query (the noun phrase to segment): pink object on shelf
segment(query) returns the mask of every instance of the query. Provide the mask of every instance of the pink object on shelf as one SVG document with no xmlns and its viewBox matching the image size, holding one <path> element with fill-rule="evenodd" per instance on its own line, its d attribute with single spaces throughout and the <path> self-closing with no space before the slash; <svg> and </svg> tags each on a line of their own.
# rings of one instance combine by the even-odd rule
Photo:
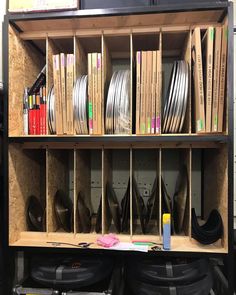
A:
<svg viewBox="0 0 236 295">
<path fill-rule="evenodd" d="M 119 239 L 115 236 L 117 235 L 112 234 L 109 234 L 102 236 L 97 239 L 97 244 L 104 247 L 109 248 L 115 245 L 119 242 Z"/>
</svg>

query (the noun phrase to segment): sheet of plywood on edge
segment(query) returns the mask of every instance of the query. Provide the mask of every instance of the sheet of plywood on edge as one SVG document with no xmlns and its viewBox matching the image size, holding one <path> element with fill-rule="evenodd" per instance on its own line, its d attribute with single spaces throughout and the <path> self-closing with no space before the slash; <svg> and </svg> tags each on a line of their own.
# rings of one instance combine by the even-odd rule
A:
<svg viewBox="0 0 236 295">
<path fill-rule="evenodd" d="M 44 151 L 34 150 L 22 150 L 20 144 L 16 144 L 12 145 L 9 145 L 9 238 L 10 244 L 14 243 L 19 237 L 20 232 L 27 231 L 26 216 L 26 207 L 27 201 L 29 196 L 33 195 L 41 201 L 42 207 L 46 206 L 45 205 L 45 196 L 46 192 L 45 188 L 46 184 L 45 182 L 46 178 L 45 169 L 45 158 L 41 157 Z"/>
<path fill-rule="evenodd" d="M 228 249 L 228 150 L 227 146 L 223 146 L 219 149 L 209 150 L 204 150 L 204 196 L 203 194 L 204 202 L 204 219 L 207 219 L 212 209 L 218 209 L 223 221 L 223 234 L 222 243 L 224 248 Z"/>
<path fill-rule="evenodd" d="M 36 53 L 35 49 L 27 43 L 23 41 L 19 38 L 18 34 L 9 24 L 9 91 L 9 103 L 8 107 L 9 113 L 9 135 L 23 135 L 23 95 L 25 87 L 31 87 L 37 76 L 42 69 L 44 65 L 44 57 L 40 53 Z"/>
<path fill-rule="evenodd" d="M 58 230 L 54 209 L 54 201 L 55 195 L 58 189 L 65 191 L 63 192 L 68 194 L 67 190 L 66 175 L 67 171 L 66 166 L 68 159 L 66 154 L 64 150 L 48 150 L 48 161 L 47 159 L 48 165 L 48 209 L 47 207 L 48 213 L 48 232 L 54 232 Z"/>
</svg>

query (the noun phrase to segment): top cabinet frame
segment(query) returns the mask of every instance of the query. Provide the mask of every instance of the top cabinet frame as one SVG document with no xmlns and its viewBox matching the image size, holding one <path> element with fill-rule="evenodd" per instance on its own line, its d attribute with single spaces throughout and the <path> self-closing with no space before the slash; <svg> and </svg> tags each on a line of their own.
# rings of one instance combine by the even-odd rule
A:
<svg viewBox="0 0 236 295">
<path fill-rule="evenodd" d="M 170 5 L 163 5 L 152 7 L 125 9 L 115 9 L 80 11 L 34 14 L 7 14 L 5 23 L 9 24 L 16 29 L 17 35 L 22 42 L 29 41 L 33 43 L 39 40 L 43 41 L 46 53 L 45 60 L 47 63 L 48 55 L 48 40 L 67 38 L 75 43 L 78 38 L 89 37 L 97 37 L 102 39 L 102 36 L 116 36 L 125 35 L 135 37 L 135 34 L 146 34 L 148 33 L 168 35 L 168 33 L 176 33 L 181 32 L 187 35 L 190 30 L 197 26 L 205 28 L 210 25 L 218 26 L 227 14 L 227 9 L 228 3 L 207 3 L 186 5 L 183 10 L 180 4 Z M 21 119 L 20 112 L 14 111 L 15 106 L 10 103 L 14 100 L 11 90 L 9 93 L 9 137 L 24 137 L 22 127 L 12 128 L 11 122 L 19 120 L 18 124 L 21 126 Z M 174 140 L 181 136 L 186 135 L 185 141 L 191 141 L 190 136 L 196 134 L 191 127 L 191 107 L 188 107 L 186 118 L 188 122 L 183 132 L 174 136 Z M 217 141 L 224 142 L 228 140 L 224 136 L 228 134 L 228 122 L 226 122 L 226 132 L 217 135 L 217 140 L 211 136 L 205 134 L 202 136 L 207 137 L 209 141 L 213 142 Z M 31 66 L 33 74 L 31 80 L 33 81 L 37 72 L 43 62 L 38 59 L 38 67 Z M 135 55 L 132 48 L 130 48 L 130 59 L 134 59 Z M 163 141 L 165 141 L 168 135 L 166 133 Z M 63 27 L 63 30 L 59 30 L 58 27 Z M 10 49 L 10 41 L 7 47 Z M 43 136 L 39 136 L 44 142 Z M 27 49 L 23 47 L 23 52 Z M 34 55 L 31 60 L 35 60 Z M 135 131 L 131 132 L 134 136 Z M 133 126 L 135 124 L 133 119 Z"/>
</svg>

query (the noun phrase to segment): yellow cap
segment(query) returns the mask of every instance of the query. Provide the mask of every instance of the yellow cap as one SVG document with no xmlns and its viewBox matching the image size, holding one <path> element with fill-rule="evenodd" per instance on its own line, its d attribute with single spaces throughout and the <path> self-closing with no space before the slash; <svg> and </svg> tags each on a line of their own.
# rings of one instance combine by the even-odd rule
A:
<svg viewBox="0 0 236 295">
<path fill-rule="evenodd" d="M 167 224 L 170 223 L 171 218 L 171 214 L 170 213 L 167 213 L 163 214 L 163 224 Z"/>
</svg>

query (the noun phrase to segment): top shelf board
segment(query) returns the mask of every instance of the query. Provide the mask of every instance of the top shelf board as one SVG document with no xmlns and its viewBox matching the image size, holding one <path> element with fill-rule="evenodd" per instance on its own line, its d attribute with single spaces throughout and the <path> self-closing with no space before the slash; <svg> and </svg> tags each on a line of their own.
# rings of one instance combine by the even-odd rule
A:
<svg viewBox="0 0 236 295">
<path fill-rule="evenodd" d="M 179 6 L 171 6 L 168 10 L 167 6 L 161 7 L 145 7 L 145 9 L 138 8 L 122 9 L 105 9 L 85 10 L 64 12 L 33 14 L 13 14 L 6 16 L 7 20 L 20 32 L 23 34 L 37 35 L 38 32 L 42 36 L 43 32 L 47 33 L 49 37 L 51 32 L 58 31 L 58 28 L 63 28 L 64 33 L 65 32 L 76 34 L 82 30 L 102 30 L 111 29 L 115 30 L 130 29 L 134 29 L 137 27 L 153 26 L 164 29 L 165 26 L 187 26 L 189 27 L 204 24 L 215 24 L 222 21 L 225 14 L 225 10 L 227 6 L 224 2 L 219 5 L 214 6 L 209 4 L 205 9 L 197 5 L 195 11 L 191 4 L 184 8 Z M 175 13 L 178 11 L 182 11 L 179 13 Z"/>
</svg>

